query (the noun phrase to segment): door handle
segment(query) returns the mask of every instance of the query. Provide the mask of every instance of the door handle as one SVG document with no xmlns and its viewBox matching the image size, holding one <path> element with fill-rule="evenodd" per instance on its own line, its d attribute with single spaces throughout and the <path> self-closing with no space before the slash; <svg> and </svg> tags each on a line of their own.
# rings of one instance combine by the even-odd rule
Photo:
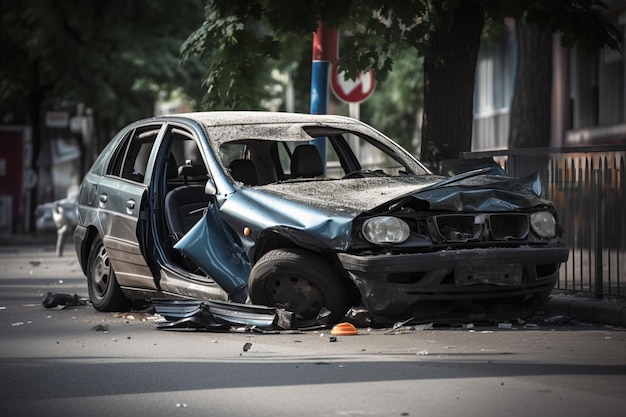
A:
<svg viewBox="0 0 626 417">
<path fill-rule="evenodd" d="M 130 199 L 126 201 L 126 206 L 129 210 L 133 210 L 135 207 L 135 200 L 131 199 Z"/>
<path fill-rule="evenodd" d="M 104 207 L 105 203 L 107 202 L 108 198 L 107 194 L 104 193 L 99 195 L 99 205 L 100 207 Z"/>
</svg>

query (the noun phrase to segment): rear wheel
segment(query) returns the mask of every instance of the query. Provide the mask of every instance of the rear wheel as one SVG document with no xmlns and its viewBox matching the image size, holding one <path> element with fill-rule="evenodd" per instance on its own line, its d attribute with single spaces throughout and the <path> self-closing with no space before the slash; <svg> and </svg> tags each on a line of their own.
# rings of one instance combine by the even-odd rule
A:
<svg viewBox="0 0 626 417">
<path fill-rule="evenodd" d="M 324 260 L 316 254 L 300 249 L 275 249 L 263 255 L 251 270 L 249 282 L 249 293 L 252 303 L 278 307 L 296 314 L 298 325 L 303 327 L 315 324 L 318 320 L 319 314 L 324 308 L 330 312 L 327 320 L 329 324 L 336 323 L 344 316 L 349 306 L 349 301 L 347 285 L 341 276 Z"/>
<path fill-rule="evenodd" d="M 88 289 L 90 301 L 96 310 L 109 312 L 116 311 L 123 311 L 128 309 L 130 305 L 129 301 L 124 295 L 117 281 L 106 250 L 103 244 L 101 237 L 97 236 L 92 243 L 88 264 Z"/>
</svg>

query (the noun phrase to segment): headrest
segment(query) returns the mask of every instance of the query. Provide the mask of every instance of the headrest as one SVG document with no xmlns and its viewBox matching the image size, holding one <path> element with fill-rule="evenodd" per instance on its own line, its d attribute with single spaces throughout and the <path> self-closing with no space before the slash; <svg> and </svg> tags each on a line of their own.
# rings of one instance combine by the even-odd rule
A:
<svg viewBox="0 0 626 417">
<path fill-rule="evenodd" d="M 305 145 L 300 145 L 294 149 L 291 160 L 291 174 L 293 178 L 300 178 L 298 177 L 309 178 L 324 175 L 324 166 L 322 162 L 320 154 L 316 146 L 311 144 L 303 144 Z"/>
<path fill-rule="evenodd" d="M 192 177 L 199 176 L 207 174 L 207 168 L 203 165 L 189 165 L 185 164 L 187 165 L 182 165 L 178 167 L 178 176 Z"/>
<path fill-rule="evenodd" d="M 250 160 L 246 159 L 236 159 L 231 162 L 229 166 L 233 179 L 244 184 L 253 186 L 259 184 L 258 176 L 254 162 Z"/>
</svg>

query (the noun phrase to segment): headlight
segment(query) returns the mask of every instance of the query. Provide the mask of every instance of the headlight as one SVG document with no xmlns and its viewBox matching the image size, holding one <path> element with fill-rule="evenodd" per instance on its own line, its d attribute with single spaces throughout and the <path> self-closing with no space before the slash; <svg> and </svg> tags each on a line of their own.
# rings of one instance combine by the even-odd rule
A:
<svg viewBox="0 0 626 417">
<path fill-rule="evenodd" d="M 554 237 L 556 233 L 556 221 L 554 217 L 550 212 L 544 211 L 540 211 L 531 214 L 530 219 L 530 223 L 533 230 L 536 233 L 540 236 L 546 238 Z"/>
<path fill-rule="evenodd" d="M 366 239 L 370 242 L 376 244 L 394 244 L 401 243 L 407 240 L 410 233 L 410 229 L 408 224 L 399 218 L 387 216 L 368 218 L 363 224 L 362 231 Z"/>
</svg>

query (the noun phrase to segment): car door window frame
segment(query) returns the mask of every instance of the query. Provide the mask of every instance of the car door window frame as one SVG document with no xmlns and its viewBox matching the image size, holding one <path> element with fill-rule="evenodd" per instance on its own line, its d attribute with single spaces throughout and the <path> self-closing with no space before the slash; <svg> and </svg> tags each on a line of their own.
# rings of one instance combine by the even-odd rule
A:
<svg viewBox="0 0 626 417">
<path fill-rule="evenodd" d="M 146 177 L 149 177 L 149 173 L 151 157 L 157 143 L 163 124 L 159 123 L 140 126 L 130 129 L 126 136 L 122 141 L 110 163 L 106 174 L 117 177 L 121 179 L 131 181 L 137 183 L 147 183 Z"/>
</svg>

